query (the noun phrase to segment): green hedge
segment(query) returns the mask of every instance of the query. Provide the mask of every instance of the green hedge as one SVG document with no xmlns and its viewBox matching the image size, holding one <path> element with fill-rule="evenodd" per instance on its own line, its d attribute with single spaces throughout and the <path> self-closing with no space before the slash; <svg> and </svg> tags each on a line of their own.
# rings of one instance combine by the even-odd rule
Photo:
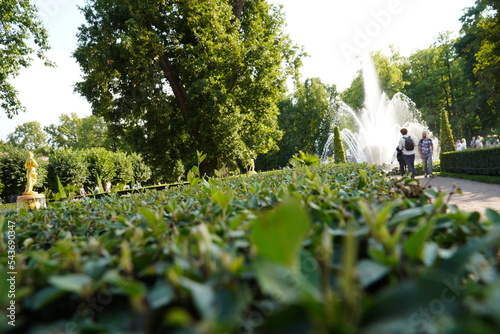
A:
<svg viewBox="0 0 500 334">
<path fill-rule="evenodd" d="M 16 306 L 16 328 L 9 325 L 5 314 L 0 315 L 0 332 L 7 333 L 288 333 L 496 333 L 500 324 L 500 295 L 498 246 L 500 242 L 500 213 L 489 210 L 483 222 L 477 212 L 463 212 L 446 203 L 447 195 L 435 189 L 423 189 L 417 180 L 392 178 L 373 167 L 355 164 L 336 164 L 221 179 L 202 179 L 190 172 L 187 184 L 158 191 L 145 191 L 124 197 L 113 195 L 64 203 L 55 203 L 45 210 L 0 213 L 0 253 L 6 254 L 11 241 L 15 239 L 15 267 L 9 269 L 8 256 L 0 256 L 0 281 L 5 284 L 12 270 L 16 272 L 15 300 L 4 292 L 0 296 L 0 313 L 5 313 L 13 299 Z"/>
<path fill-rule="evenodd" d="M 494 148 L 472 149 L 453 152 L 449 152 L 441 154 L 441 168 L 443 172 L 458 173 L 477 175 L 487 175 L 496 176 L 500 175 L 500 147 L 492 147 Z"/>
</svg>

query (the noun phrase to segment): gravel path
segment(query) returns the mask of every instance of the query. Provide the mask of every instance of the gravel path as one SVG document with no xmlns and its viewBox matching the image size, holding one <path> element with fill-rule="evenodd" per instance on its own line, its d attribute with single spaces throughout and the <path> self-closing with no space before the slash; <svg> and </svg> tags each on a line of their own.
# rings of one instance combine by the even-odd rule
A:
<svg viewBox="0 0 500 334">
<path fill-rule="evenodd" d="M 448 204 L 455 204 L 461 210 L 471 212 L 476 211 L 480 213 L 482 218 L 484 218 L 485 209 L 488 208 L 495 210 L 500 213 L 500 185 L 472 181 L 448 177 L 443 177 L 437 176 L 433 178 L 425 178 L 422 176 L 417 176 L 417 177 L 424 187 L 435 187 L 445 192 L 449 193 L 455 188 L 460 188 L 463 194 L 453 194 Z"/>
</svg>

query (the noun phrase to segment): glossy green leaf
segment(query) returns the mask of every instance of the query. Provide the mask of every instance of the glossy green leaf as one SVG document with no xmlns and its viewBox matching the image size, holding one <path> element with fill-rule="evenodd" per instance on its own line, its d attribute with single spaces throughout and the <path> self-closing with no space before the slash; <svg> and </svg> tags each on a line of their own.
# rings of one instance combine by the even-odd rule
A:
<svg viewBox="0 0 500 334">
<path fill-rule="evenodd" d="M 379 280 L 385 276 L 389 273 L 389 267 L 383 265 L 378 262 L 373 261 L 369 260 L 362 260 L 357 263 L 356 268 L 361 285 L 365 288 L 369 286 Z"/>
<path fill-rule="evenodd" d="M 488 209 L 485 210 L 486 217 L 487 217 L 489 221 L 496 225 L 500 225 L 500 213 L 494 210 L 488 208 Z"/>
<path fill-rule="evenodd" d="M 430 223 L 427 223 L 410 236 L 404 244 L 404 249 L 406 254 L 411 258 L 418 259 L 422 260 L 424 256 L 424 250 L 426 243 L 432 232 L 434 228 L 434 224 Z"/>
<path fill-rule="evenodd" d="M 74 292 L 81 295 L 83 291 L 91 284 L 92 280 L 89 276 L 82 274 L 67 274 L 69 275 L 58 276 L 54 275 L 49 277 L 48 282 L 53 286 L 61 290 L 70 292 Z"/>
<path fill-rule="evenodd" d="M 404 221 L 408 221 L 422 216 L 425 215 L 426 211 L 424 209 L 420 207 L 416 207 L 416 208 L 407 209 L 399 212 L 394 215 L 387 223 L 387 226 L 392 226 Z"/>
<path fill-rule="evenodd" d="M 191 297 L 195 304 L 198 310 L 203 316 L 205 318 L 214 317 L 216 313 L 214 302 L 215 295 L 212 287 L 207 284 L 202 284 L 186 278 L 182 278 L 180 282 L 182 286 L 191 292 Z"/>
<path fill-rule="evenodd" d="M 257 254 L 267 259 L 283 266 L 291 268 L 297 266 L 298 256 L 303 242 L 311 223 L 310 218 L 301 203 L 297 200 L 289 198 L 270 212 L 261 216 L 253 222 L 252 240 L 256 248 Z"/>
</svg>

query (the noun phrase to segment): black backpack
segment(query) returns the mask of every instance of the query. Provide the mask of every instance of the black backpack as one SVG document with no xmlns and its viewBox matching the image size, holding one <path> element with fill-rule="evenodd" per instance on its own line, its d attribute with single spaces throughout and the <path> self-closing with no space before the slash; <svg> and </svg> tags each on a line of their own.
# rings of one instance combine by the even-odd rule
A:
<svg viewBox="0 0 500 334">
<path fill-rule="evenodd" d="M 405 137 L 405 148 L 407 151 L 411 151 L 414 150 L 414 142 L 412 138 L 410 137 L 412 136 L 409 136 Z"/>
</svg>

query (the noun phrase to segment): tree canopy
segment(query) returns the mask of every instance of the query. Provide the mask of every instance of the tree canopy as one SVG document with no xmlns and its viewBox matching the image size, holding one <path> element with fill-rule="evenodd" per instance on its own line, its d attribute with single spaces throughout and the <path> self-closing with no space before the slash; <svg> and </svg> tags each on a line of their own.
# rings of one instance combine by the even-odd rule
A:
<svg viewBox="0 0 500 334">
<path fill-rule="evenodd" d="M 277 103 L 286 91 L 286 78 L 294 72 L 300 64 L 300 52 L 283 32 L 284 20 L 280 7 L 273 7 L 263 0 L 217 0 L 124 2 L 120 0 L 90 0 L 82 10 L 87 22 L 79 28 L 78 47 L 74 54 L 84 74 L 83 81 L 77 84 L 77 90 L 91 103 L 94 115 L 103 116 L 114 132 L 122 134 L 132 146 L 158 165 L 163 165 L 167 174 L 179 161 L 185 162 L 195 158 L 196 149 L 207 154 L 205 169 L 209 171 L 231 161 L 246 161 L 273 148 L 281 136 L 277 121 L 278 110 Z"/>
<path fill-rule="evenodd" d="M 115 148 L 115 142 L 109 133 L 107 125 L 102 117 L 90 116 L 81 118 L 75 113 L 68 114 L 62 114 L 59 118 L 59 124 L 54 124 L 44 127 L 45 132 L 49 135 L 48 141 L 53 147 L 60 148 L 66 148 L 81 149 L 97 147 L 102 147 L 110 149 Z"/>
<path fill-rule="evenodd" d="M 33 149 L 43 148 L 47 146 L 47 134 L 43 131 L 39 122 L 34 121 L 32 122 L 27 122 L 17 126 L 14 132 L 8 135 L 8 142 L 16 146 L 20 147 L 24 149 L 35 150 Z"/>
<path fill-rule="evenodd" d="M 494 128 L 500 126 L 500 9 L 500 3 L 495 0 L 476 0 L 475 6 L 469 8 L 461 19 L 462 25 L 462 36 L 458 40 L 455 45 L 458 54 L 464 61 L 463 73 L 469 81 L 471 88 L 472 86 L 469 100 L 470 109 L 477 110 L 479 109 L 487 112 L 481 113 L 480 124 L 481 128 Z"/>
<path fill-rule="evenodd" d="M 20 70 L 30 66 L 32 59 L 30 56 L 34 54 L 39 58 L 45 61 L 46 65 L 51 65 L 44 54 L 49 48 L 47 31 L 46 31 L 37 15 L 37 10 L 35 5 L 30 4 L 30 0 L 2 0 L 0 3 L 0 106 L 9 118 L 25 110 L 17 96 L 17 92 L 10 82 L 10 80 L 17 76 Z"/>
<path fill-rule="evenodd" d="M 334 105 L 338 98 L 338 94 L 335 85 L 329 86 L 325 84 L 318 78 L 310 78 L 301 83 L 297 83 L 295 91 L 279 102 L 279 128 L 284 134 L 282 138 L 278 143 L 279 151 L 273 151 L 266 155 L 259 156 L 258 164 L 265 166 L 266 169 L 272 168 L 276 168 L 287 165 L 290 159 L 301 151 L 307 155 L 321 155 L 324 147 L 332 130 L 332 125 L 334 121 Z"/>
</svg>

